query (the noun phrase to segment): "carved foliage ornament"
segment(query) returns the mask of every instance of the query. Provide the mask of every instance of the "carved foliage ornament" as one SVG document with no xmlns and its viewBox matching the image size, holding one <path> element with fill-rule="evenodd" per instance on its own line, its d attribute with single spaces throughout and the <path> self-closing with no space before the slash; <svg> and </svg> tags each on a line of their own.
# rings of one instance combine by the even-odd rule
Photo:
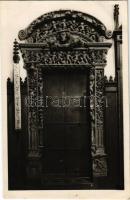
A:
<svg viewBox="0 0 130 200">
<path fill-rule="evenodd" d="M 31 23 L 25 30 L 21 30 L 19 33 L 19 39 L 21 40 L 25 40 L 25 39 L 30 43 L 44 43 L 48 41 L 54 40 L 54 36 L 55 36 L 57 41 L 59 40 L 61 43 L 65 43 L 68 38 L 67 39 L 66 32 L 70 35 L 77 35 L 77 34 L 81 36 L 90 42 L 100 42 L 104 39 L 102 38 L 107 38 L 107 39 L 112 37 L 112 32 L 107 30 L 105 26 L 97 19 L 90 15 L 80 12 L 68 10 L 59 10 L 61 11 L 57 11 L 45 14 L 41 16 Z"/>
</svg>

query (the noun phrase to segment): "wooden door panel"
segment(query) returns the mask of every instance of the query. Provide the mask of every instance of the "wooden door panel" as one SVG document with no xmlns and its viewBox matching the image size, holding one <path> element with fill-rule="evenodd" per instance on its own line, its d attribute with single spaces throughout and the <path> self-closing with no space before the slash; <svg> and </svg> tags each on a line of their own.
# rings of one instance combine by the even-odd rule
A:
<svg viewBox="0 0 130 200">
<path fill-rule="evenodd" d="M 59 125 L 61 124 L 56 125 L 58 124 L 47 124 L 44 126 L 46 126 L 44 130 L 45 130 L 45 134 L 44 132 L 45 136 L 44 138 L 45 140 L 46 148 L 56 150 L 56 149 L 59 150 L 57 149 L 61 150 L 65 148 L 65 143 L 64 145 L 65 139 L 64 141 L 65 135 L 65 130 L 64 130 L 65 128 L 63 124 Z"/>
<path fill-rule="evenodd" d="M 65 72 L 61 71 L 56 73 L 56 72 L 50 72 L 44 76 L 45 84 L 44 95 L 51 96 L 56 96 L 60 98 L 64 96 L 75 98 L 76 96 L 80 97 L 80 103 L 81 107 L 70 104 L 68 107 L 64 106 L 59 107 L 52 105 L 51 106 L 51 102 L 52 101 L 48 102 L 48 106 L 44 111 L 44 119 L 45 117 L 44 124 L 44 142 L 45 146 L 43 156 L 44 173 L 66 174 L 68 176 L 89 176 L 89 170 L 90 163 L 89 165 L 90 157 L 90 148 L 89 117 L 89 109 L 87 104 L 83 105 L 82 97 L 87 94 L 87 89 L 88 85 L 86 76 L 85 72 Z"/>
<path fill-rule="evenodd" d="M 86 79 L 85 72 L 83 71 L 78 72 L 74 71 L 75 72 L 67 73 L 65 75 L 65 80 L 64 82 L 66 91 L 65 92 L 67 96 L 81 96 L 85 94 L 83 93 L 86 93 L 87 82 Z"/>
<path fill-rule="evenodd" d="M 73 123 L 86 123 L 87 119 L 86 108 L 74 107 L 68 107 L 70 108 L 65 108 L 64 111 L 64 121 L 70 123 L 68 122 Z"/>
<path fill-rule="evenodd" d="M 44 79 L 44 90 L 47 96 L 51 96 L 53 93 L 55 96 L 62 95 L 62 93 L 64 90 L 64 73 L 60 74 L 62 73 L 58 71 L 51 71 L 49 72 L 45 72 L 43 73 Z"/>
<path fill-rule="evenodd" d="M 72 150 L 74 151 L 66 151 L 65 158 L 65 162 L 66 166 L 65 164 L 66 173 L 71 175 L 82 176 L 89 176 L 89 172 L 88 174 L 89 171 L 88 168 L 89 170 L 89 164 L 88 166 L 86 161 L 88 158 L 87 159 L 85 152 L 80 150 L 81 151 Z M 86 160 L 85 158 L 86 157 Z"/>
<path fill-rule="evenodd" d="M 47 107 L 49 108 L 45 108 L 44 111 L 44 115 L 45 123 L 54 123 L 52 124 L 56 123 L 59 123 L 64 122 L 64 109 L 63 108 L 53 107 Z"/>
<path fill-rule="evenodd" d="M 78 125 L 66 125 L 65 130 L 66 130 L 65 135 L 65 148 L 70 150 L 70 151 L 74 149 L 76 150 L 85 149 L 86 149 L 87 135 L 86 129 L 86 125 L 81 125 L 82 124 Z"/>
<path fill-rule="evenodd" d="M 62 174 L 60 173 L 64 174 L 65 173 L 64 158 L 64 151 L 55 150 L 47 149 L 49 150 L 45 150 L 43 157 L 43 169 L 44 173 L 51 174 Z"/>
<path fill-rule="evenodd" d="M 53 71 L 48 73 L 43 74 L 45 80 L 44 81 L 44 98 L 46 98 L 46 105 L 44 111 L 44 115 L 45 123 L 51 122 L 52 123 L 63 122 L 64 120 L 64 112 L 62 107 L 58 107 L 58 105 L 54 103 L 53 104 L 55 97 L 61 98 L 62 95 L 64 90 L 64 75 L 61 76 L 58 72 Z M 60 106 L 60 103 L 59 104 Z"/>
</svg>

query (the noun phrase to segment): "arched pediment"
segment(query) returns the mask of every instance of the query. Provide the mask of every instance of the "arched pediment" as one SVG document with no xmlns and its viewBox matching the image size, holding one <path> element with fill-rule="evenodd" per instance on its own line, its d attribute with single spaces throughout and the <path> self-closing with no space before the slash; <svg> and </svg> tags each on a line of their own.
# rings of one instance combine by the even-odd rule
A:
<svg viewBox="0 0 130 200">
<path fill-rule="evenodd" d="M 90 15 L 80 12 L 69 10 L 58 10 L 60 11 L 56 11 L 45 14 L 41 16 L 32 22 L 25 30 L 21 30 L 19 33 L 19 39 L 22 40 L 27 40 L 28 43 L 42 43 L 46 45 L 44 46 L 63 46 L 75 45 L 82 46 L 86 43 L 91 42 L 103 42 L 104 38 L 109 39 L 112 35 L 111 31 L 107 30 L 104 24 L 94 17 Z"/>
</svg>

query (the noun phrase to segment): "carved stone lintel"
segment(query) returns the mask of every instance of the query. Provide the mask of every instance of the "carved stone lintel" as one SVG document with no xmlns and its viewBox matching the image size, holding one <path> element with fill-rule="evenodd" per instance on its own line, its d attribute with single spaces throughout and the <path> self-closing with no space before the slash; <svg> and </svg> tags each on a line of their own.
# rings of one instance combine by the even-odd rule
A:
<svg viewBox="0 0 130 200">
<path fill-rule="evenodd" d="M 28 159 L 28 164 L 26 170 L 28 179 L 31 183 L 32 184 L 33 184 L 33 180 L 34 182 L 38 180 L 38 183 L 40 178 L 41 178 L 42 170 L 42 164 L 41 160 L 39 156 L 39 154 L 34 154 L 34 151 L 31 156 L 31 153 L 29 154 Z"/>
</svg>

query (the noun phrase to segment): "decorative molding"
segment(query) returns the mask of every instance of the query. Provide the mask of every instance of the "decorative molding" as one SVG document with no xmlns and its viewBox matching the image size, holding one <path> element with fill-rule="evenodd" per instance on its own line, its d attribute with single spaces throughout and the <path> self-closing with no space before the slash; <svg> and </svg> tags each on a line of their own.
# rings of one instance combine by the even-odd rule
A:
<svg viewBox="0 0 130 200">
<path fill-rule="evenodd" d="M 105 84 L 110 84 L 108 83 L 116 84 L 117 82 L 117 81 L 116 77 L 110 76 L 109 77 L 105 76 L 104 75 L 104 80 Z"/>
<path fill-rule="evenodd" d="M 45 44 L 41 43 L 19 43 L 19 48 L 22 49 L 35 49 L 48 51 L 49 50 L 62 50 L 67 51 L 65 50 L 70 50 L 70 46 L 66 46 L 65 48 L 65 46 L 61 47 L 63 46 L 54 47 L 54 45 L 51 49 L 51 46 L 46 47 Z M 80 45 L 78 47 L 74 46 L 71 47 L 72 50 L 79 50 L 94 49 L 107 49 L 111 47 L 112 45 L 112 43 L 108 42 L 85 42 L 84 46 Z"/>
</svg>

